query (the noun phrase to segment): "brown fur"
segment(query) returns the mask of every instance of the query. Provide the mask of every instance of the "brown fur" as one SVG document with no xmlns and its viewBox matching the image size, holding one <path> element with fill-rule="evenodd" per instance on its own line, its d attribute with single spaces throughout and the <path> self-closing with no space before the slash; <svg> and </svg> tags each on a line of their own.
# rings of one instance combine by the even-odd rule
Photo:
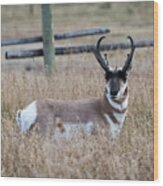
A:
<svg viewBox="0 0 163 186">
<path fill-rule="evenodd" d="M 127 111 L 127 109 L 119 110 L 112 108 L 112 107 L 109 103 L 105 95 L 103 99 L 76 100 L 69 101 L 57 100 L 49 99 L 41 100 L 37 100 L 37 118 L 36 122 L 38 122 L 41 130 L 46 132 L 48 127 L 53 128 L 58 127 L 62 133 L 63 131 L 64 133 L 64 128 L 63 123 L 65 122 L 75 124 L 85 123 L 89 121 L 96 122 L 94 121 L 103 122 L 105 121 L 104 117 L 104 113 L 108 114 L 112 120 L 113 122 L 118 124 L 118 122 L 112 112 L 123 113 Z M 125 91 L 124 96 L 124 98 L 117 103 L 121 104 L 128 95 L 128 91 Z"/>
</svg>

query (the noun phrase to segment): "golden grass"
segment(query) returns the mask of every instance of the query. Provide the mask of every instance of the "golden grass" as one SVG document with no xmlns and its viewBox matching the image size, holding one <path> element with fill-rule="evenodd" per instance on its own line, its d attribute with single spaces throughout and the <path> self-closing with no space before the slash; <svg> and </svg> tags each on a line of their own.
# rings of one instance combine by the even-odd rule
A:
<svg viewBox="0 0 163 186">
<path fill-rule="evenodd" d="M 37 177 L 74 178 L 107 179 L 153 180 L 153 175 L 154 171 L 153 166 L 153 69 L 152 62 L 153 49 L 140 49 L 135 54 L 133 69 L 129 80 L 130 88 L 129 111 L 122 131 L 119 138 L 112 144 L 105 130 L 100 128 L 100 123 L 97 124 L 97 134 L 92 136 L 79 135 L 75 137 L 70 141 L 57 141 L 44 137 L 34 132 L 29 136 L 21 135 L 15 121 L 16 110 L 22 108 L 33 100 L 38 98 L 71 99 L 79 99 L 95 97 L 99 97 L 103 96 L 104 84 L 103 72 L 100 68 L 91 55 L 85 55 L 77 61 L 73 61 L 73 57 L 66 57 L 60 58 L 61 62 L 57 59 L 57 72 L 50 78 L 46 77 L 43 72 L 38 71 L 37 65 L 29 72 L 24 71 L 23 73 L 15 71 L 8 73 L 5 69 L 2 73 L 2 176 Z M 119 51 L 115 59 L 119 60 L 119 57 L 126 53 Z"/>
<path fill-rule="evenodd" d="M 86 54 L 67 56 L 56 56 L 56 63 L 57 71 L 50 79 L 44 75 L 43 64 L 43 59 L 39 58 L 7 61 L 4 57 L 5 49 L 11 49 L 10 46 L 2 48 L 1 52 L 2 54 L 2 88 L 1 92 L 2 116 L 1 138 L 2 150 L 1 162 L 2 176 L 29 177 L 78 178 L 107 179 L 153 180 L 154 173 L 153 140 L 153 95 L 154 91 L 153 82 L 153 49 L 136 49 L 133 62 L 133 70 L 130 75 L 129 82 L 130 93 L 128 114 L 123 128 L 119 138 L 112 144 L 106 131 L 100 128 L 100 123 L 97 123 L 97 134 L 89 137 L 82 134 L 74 137 L 72 141 L 56 141 L 42 136 L 34 131 L 28 136 L 21 135 L 15 120 L 16 111 L 22 108 L 34 100 L 39 98 L 70 99 L 79 99 L 97 97 L 103 96 L 104 84 L 103 72 L 92 54 Z M 125 41 L 127 35 L 131 35 L 136 40 L 153 38 L 153 2 L 137 2 L 132 3 L 119 3 L 93 4 L 53 5 L 54 27 L 55 33 L 79 30 L 86 28 L 104 26 L 110 28 L 111 32 L 104 43 L 120 42 Z M 29 6 L 2 6 L 2 39 L 25 37 L 41 35 L 40 6 L 34 5 L 34 15 L 29 14 Z M 97 40 L 97 35 L 92 37 L 80 38 L 74 40 L 56 41 L 55 45 L 95 44 Z M 109 52 L 109 61 L 114 65 L 123 65 L 126 58 L 126 51 L 119 51 Z M 42 44 L 33 44 L 35 45 L 13 46 L 12 49 L 42 48 Z M 25 71 L 30 66 L 31 71 Z"/>
</svg>

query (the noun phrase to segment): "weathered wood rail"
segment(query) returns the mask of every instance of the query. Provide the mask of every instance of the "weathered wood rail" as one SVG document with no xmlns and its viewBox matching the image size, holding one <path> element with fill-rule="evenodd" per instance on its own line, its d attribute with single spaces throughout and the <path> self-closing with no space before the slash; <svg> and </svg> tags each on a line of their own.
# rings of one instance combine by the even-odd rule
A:
<svg viewBox="0 0 163 186">
<path fill-rule="evenodd" d="M 18 51 L 14 50 L 10 50 L 6 51 L 5 55 L 6 59 L 18 59 L 25 58 L 38 57 L 43 56 L 43 50 L 41 49 L 37 49 L 33 50 L 22 50 Z M 62 55 L 75 54 L 93 52 L 95 49 L 95 45 L 83 45 L 81 46 L 63 47 L 56 47 L 55 50 L 55 54 L 58 55 Z M 121 49 L 126 49 L 130 48 L 130 44 L 126 42 L 127 43 L 118 43 L 101 45 L 100 49 L 101 51 L 105 51 Z M 139 41 L 135 41 L 135 46 L 136 48 L 149 47 L 153 47 L 154 45 L 154 41 L 152 40 L 141 40 Z"/>
<path fill-rule="evenodd" d="M 55 40 L 60 40 L 72 38 L 83 37 L 93 35 L 95 35 L 108 33 L 111 31 L 107 28 L 102 28 L 103 27 L 99 28 L 87 29 L 80 31 L 72 32 L 68 32 L 61 34 L 55 34 L 54 37 Z M 33 43 L 42 42 L 43 40 L 42 36 L 37 36 L 35 37 L 24 38 L 16 39 L 2 40 L 1 42 L 1 46 L 15 45 L 24 44 L 28 44 Z"/>
</svg>

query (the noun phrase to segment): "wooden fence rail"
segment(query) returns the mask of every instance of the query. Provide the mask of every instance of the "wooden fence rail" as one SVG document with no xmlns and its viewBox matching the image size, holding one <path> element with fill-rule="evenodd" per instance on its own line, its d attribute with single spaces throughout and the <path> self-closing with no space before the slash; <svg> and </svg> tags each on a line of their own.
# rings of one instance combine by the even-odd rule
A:
<svg viewBox="0 0 163 186">
<path fill-rule="evenodd" d="M 36 49 L 34 50 L 19 50 L 21 51 L 10 50 L 6 51 L 5 55 L 6 59 L 18 59 L 25 58 L 38 57 L 43 56 L 43 50 L 41 49 Z M 84 45 L 82 46 L 62 47 L 56 47 L 55 50 L 55 54 L 58 55 L 62 55 L 75 54 L 93 52 L 95 49 L 95 45 Z M 126 49 L 130 48 L 130 44 L 128 43 L 117 43 L 115 44 L 111 44 L 101 45 L 100 49 L 101 51 L 105 51 L 121 49 Z M 141 40 L 139 41 L 135 41 L 135 46 L 136 48 L 149 47 L 153 47 L 154 45 L 154 41 L 152 40 Z"/>
<path fill-rule="evenodd" d="M 87 29 L 80 31 L 72 32 L 68 32 L 61 34 L 55 34 L 54 37 L 55 40 L 60 40 L 72 38 L 82 37 L 91 35 L 95 35 L 100 34 L 108 33 L 111 31 L 107 28 L 96 28 L 92 29 Z M 27 44 L 39 42 L 42 42 L 43 40 L 42 36 L 38 36 L 36 37 L 24 38 L 16 39 L 2 40 L 1 42 L 1 46 L 15 45 L 22 44 Z"/>
</svg>

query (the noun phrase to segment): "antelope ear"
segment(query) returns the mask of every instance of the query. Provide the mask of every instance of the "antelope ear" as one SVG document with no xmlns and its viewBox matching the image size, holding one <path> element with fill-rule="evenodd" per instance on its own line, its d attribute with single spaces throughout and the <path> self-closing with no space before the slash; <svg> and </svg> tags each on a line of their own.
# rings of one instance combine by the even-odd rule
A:
<svg viewBox="0 0 163 186">
<path fill-rule="evenodd" d="M 130 63 L 130 65 L 126 71 L 124 72 L 127 74 L 129 74 L 132 70 L 132 63 Z"/>
</svg>

